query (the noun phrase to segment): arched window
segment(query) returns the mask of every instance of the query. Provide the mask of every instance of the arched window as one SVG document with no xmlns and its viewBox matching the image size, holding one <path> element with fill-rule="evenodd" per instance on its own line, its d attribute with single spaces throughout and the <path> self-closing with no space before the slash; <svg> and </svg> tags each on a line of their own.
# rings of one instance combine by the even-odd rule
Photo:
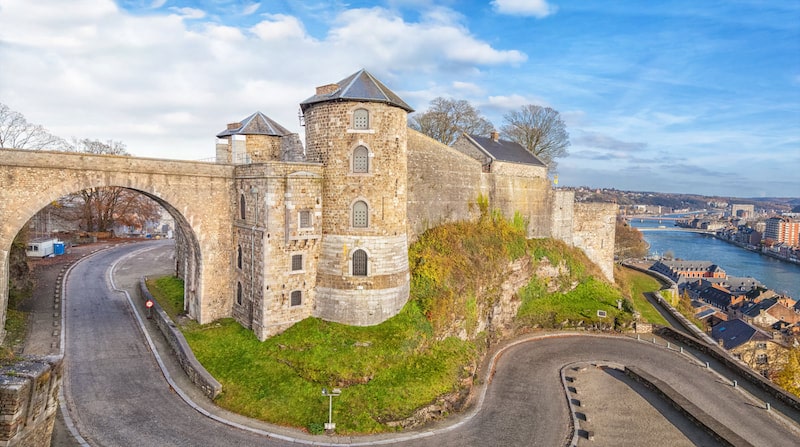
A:
<svg viewBox="0 0 800 447">
<path fill-rule="evenodd" d="M 352 220 L 352 226 L 356 228 L 368 228 L 368 209 L 367 204 L 363 201 L 358 201 L 353 205 Z"/>
<path fill-rule="evenodd" d="M 361 130 L 369 129 L 369 114 L 368 110 L 364 109 L 358 109 L 354 111 L 353 118 L 353 128 Z"/>
<path fill-rule="evenodd" d="M 353 272 L 353 276 L 367 276 L 367 261 L 368 259 L 367 254 L 364 250 L 358 249 L 353 252 L 352 258 Z"/>
<path fill-rule="evenodd" d="M 353 153 L 353 163 L 352 167 L 354 173 L 369 173 L 369 152 L 367 148 L 363 146 L 358 146 Z"/>
<path fill-rule="evenodd" d="M 240 244 L 237 248 L 237 267 L 240 269 L 242 269 L 243 263 L 243 255 L 241 246 Z"/>
<path fill-rule="evenodd" d="M 244 194 L 241 194 L 239 203 L 240 209 L 240 217 L 242 220 L 246 219 L 246 203 L 245 199 Z"/>
<path fill-rule="evenodd" d="M 237 282 L 237 293 L 236 300 L 238 305 L 242 305 L 243 295 L 243 288 L 241 282 Z"/>
</svg>

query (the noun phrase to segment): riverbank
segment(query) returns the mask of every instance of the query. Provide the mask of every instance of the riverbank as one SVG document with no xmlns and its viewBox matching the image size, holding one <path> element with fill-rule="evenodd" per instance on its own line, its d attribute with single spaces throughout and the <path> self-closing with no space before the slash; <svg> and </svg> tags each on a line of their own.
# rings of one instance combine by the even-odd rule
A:
<svg viewBox="0 0 800 447">
<path fill-rule="evenodd" d="M 744 244 L 727 238 L 719 235 L 718 233 L 708 233 L 717 239 L 730 244 L 758 254 L 770 257 L 781 261 L 786 262 L 791 264 L 800 265 L 800 259 L 794 258 L 788 258 L 780 255 L 780 254 L 762 250 L 754 246 L 748 244 Z"/>
</svg>

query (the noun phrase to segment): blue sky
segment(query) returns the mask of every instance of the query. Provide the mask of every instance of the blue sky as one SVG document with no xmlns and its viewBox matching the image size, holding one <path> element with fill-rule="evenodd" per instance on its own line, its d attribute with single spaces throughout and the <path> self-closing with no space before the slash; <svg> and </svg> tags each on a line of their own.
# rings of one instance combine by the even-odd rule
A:
<svg viewBox="0 0 800 447">
<path fill-rule="evenodd" d="M 558 109 L 566 121 L 572 144 L 569 156 L 559 160 L 559 185 L 730 196 L 800 196 L 800 1 L 630 1 L 538 0 L 450 1 L 406 0 L 334 2 L 325 1 L 151 0 L 144 1 L 74 0 L 67 9 L 61 0 L 0 0 L 0 102 L 61 137 L 121 140 L 135 156 L 199 159 L 214 157 L 215 133 L 256 111 L 262 111 L 291 130 L 303 133 L 297 118 L 299 102 L 313 95 L 315 86 L 337 81 L 362 68 L 368 69 L 416 109 L 423 112 L 435 96 L 468 100 L 499 128 L 505 113 L 531 103 Z"/>
</svg>

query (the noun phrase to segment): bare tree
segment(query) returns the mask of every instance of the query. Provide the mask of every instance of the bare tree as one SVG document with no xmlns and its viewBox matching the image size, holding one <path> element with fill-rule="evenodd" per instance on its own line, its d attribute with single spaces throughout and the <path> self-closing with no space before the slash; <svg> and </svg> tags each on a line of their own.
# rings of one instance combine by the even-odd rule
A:
<svg viewBox="0 0 800 447">
<path fill-rule="evenodd" d="M 79 222 L 79 227 L 86 231 L 111 231 L 116 224 L 143 228 L 146 222 L 159 219 L 161 207 L 157 203 L 138 192 L 115 186 L 91 188 L 69 195 L 65 201 L 69 204 L 61 209 L 66 213 L 62 217 Z M 82 139 L 73 141 L 73 146 L 76 151 L 99 155 L 117 155 L 130 156 L 123 142 L 110 140 L 103 142 L 98 140 Z"/>
<path fill-rule="evenodd" d="M 557 164 L 555 159 L 569 155 L 566 149 L 570 146 L 569 135 L 558 111 L 548 107 L 543 107 L 536 105 L 527 105 L 518 110 L 504 115 L 504 125 L 500 128 L 504 138 L 520 144 L 543 161 L 551 172 L 555 172 Z"/>
<path fill-rule="evenodd" d="M 40 125 L 29 123 L 21 113 L 11 110 L 7 105 L 0 103 L 0 148 L 11 149 L 28 149 L 51 150 L 63 151 L 70 150 L 70 146 L 65 140 L 50 133 Z"/>
<path fill-rule="evenodd" d="M 458 100 L 438 97 L 431 101 L 430 109 L 422 113 L 417 113 L 411 116 L 410 127 L 422 133 L 447 145 L 452 144 L 461 132 L 483 136 L 489 136 L 494 129 L 492 123 L 482 116 L 478 110 L 465 100 Z"/>
</svg>

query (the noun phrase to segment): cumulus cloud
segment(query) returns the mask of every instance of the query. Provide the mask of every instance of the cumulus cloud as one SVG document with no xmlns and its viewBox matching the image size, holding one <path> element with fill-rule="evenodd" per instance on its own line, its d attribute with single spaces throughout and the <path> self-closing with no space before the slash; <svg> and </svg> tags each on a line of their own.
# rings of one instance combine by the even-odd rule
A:
<svg viewBox="0 0 800 447">
<path fill-rule="evenodd" d="M 495 11 L 501 14 L 527 16 L 531 16 L 539 18 L 543 18 L 555 13 L 557 8 L 551 5 L 545 0 L 493 0 L 491 3 Z"/>
<path fill-rule="evenodd" d="M 259 7 L 260 8 L 261 4 L 257 2 L 256 2 L 245 6 L 242 11 L 242 15 L 248 16 L 253 14 L 258 11 Z"/>
<path fill-rule="evenodd" d="M 5 68 L 0 71 L 0 101 L 59 136 L 122 140 L 135 155 L 196 159 L 214 155 L 214 135 L 229 123 L 261 110 L 286 127 L 301 132 L 297 117 L 299 102 L 314 94 L 314 86 L 339 80 L 361 68 L 367 68 L 407 101 L 452 95 L 453 91 L 482 96 L 481 87 L 472 81 L 485 65 L 513 65 L 527 58 L 519 50 L 496 48 L 473 34 L 464 24 L 462 15 L 437 7 L 412 20 L 388 9 L 332 9 L 329 28 L 311 37 L 302 18 L 284 14 L 265 14 L 246 27 L 232 25 L 219 17 L 219 11 L 181 8 L 130 14 L 109 0 L 76 0 L 76 7 L 60 8 L 60 0 L 4 0 L 0 15 L 0 57 Z M 170 3 L 147 2 L 143 4 L 158 9 Z M 255 3 L 248 3 L 243 12 L 253 11 Z M 403 90 L 404 83 L 420 90 Z"/>
</svg>

